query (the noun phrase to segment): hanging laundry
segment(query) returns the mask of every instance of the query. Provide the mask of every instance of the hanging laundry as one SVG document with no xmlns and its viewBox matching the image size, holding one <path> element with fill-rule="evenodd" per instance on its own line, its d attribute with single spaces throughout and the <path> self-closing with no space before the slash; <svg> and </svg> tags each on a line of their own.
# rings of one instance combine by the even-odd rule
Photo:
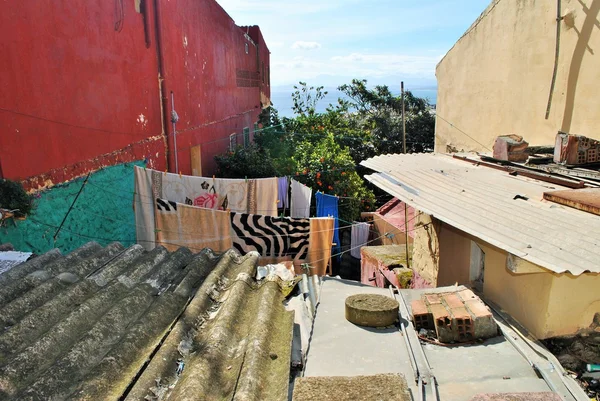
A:
<svg viewBox="0 0 600 401">
<path fill-rule="evenodd" d="M 157 244 L 165 246 L 168 250 L 174 250 L 181 246 L 189 247 L 195 251 L 208 247 L 217 252 L 223 252 L 233 247 L 243 254 L 256 250 L 262 257 L 292 259 L 296 272 L 301 272 L 301 264 L 308 263 L 312 268 L 310 274 L 324 275 L 330 258 L 334 229 L 334 220 L 330 218 L 302 219 L 256 215 L 206 209 L 160 199 L 156 199 Z"/>
<path fill-rule="evenodd" d="M 255 184 L 254 187 L 256 189 L 252 196 L 255 200 L 252 207 L 247 208 L 246 213 L 270 216 L 277 216 L 278 183 L 278 179 L 275 177 L 272 178 L 254 179 Z"/>
<path fill-rule="evenodd" d="M 218 210 L 226 210 L 243 212 L 247 211 L 250 204 L 256 201 L 256 199 L 249 200 L 248 193 L 248 180 L 242 179 L 214 179 L 215 192 L 219 195 L 218 206 Z"/>
<path fill-rule="evenodd" d="M 341 245 L 339 237 L 338 205 L 338 198 L 335 196 L 328 195 L 317 191 L 316 197 L 317 211 L 317 217 L 333 217 L 335 222 L 334 230 L 333 243 L 335 243 L 333 250 L 334 254 L 338 255 L 341 249 Z"/>
<path fill-rule="evenodd" d="M 134 210 L 136 229 L 136 235 L 137 243 L 144 247 L 147 251 L 154 248 L 156 239 L 155 232 L 155 213 L 153 205 L 154 201 L 151 170 L 148 171 L 142 168 L 134 168 Z"/>
<path fill-rule="evenodd" d="M 310 206 L 312 195 L 312 189 L 292 179 L 291 182 L 291 193 L 290 216 L 292 217 L 305 218 L 310 216 Z"/>
<path fill-rule="evenodd" d="M 155 247 L 155 230 L 154 203 L 156 198 L 167 199 L 171 201 L 210 209 L 227 210 L 245 213 L 252 211 L 256 213 L 261 209 L 260 214 L 273 216 L 277 216 L 277 189 L 278 181 L 276 177 L 256 180 L 208 178 L 166 173 L 150 169 L 146 169 L 136 166 L 134 174 L 135 180 L 135 199 L 136 233 L 139 244 L 150 250 Z"/>
<path fill-rule="evenodd" d="M 288 198 L 289 182 L 288 177 L 278 177 L 278 208 L 283 209 L 287 209 L 289 206 L 289 196 Z M 309 216 L 304 216 L 307 217 Z"/>
<path fill-rule="evenodd" d="M 363 222 L 356 222 L 352 224 L 351 237 L 351 256 L 357 259 L 361 259 L 361 248 L 367 244 L 369 236 L 370 228 L 370 224 Z"/>
<path fill-rule="evenodd" d="M 195 207 L 161 199 L 156 200 L 156 220 L 157 244 L 162 245 L 170 251 L 176 250 L 181 246 L 190 248 L 195 253 L 205 248 L 210 248 L 216 252 L 224 252 L 232 247 L 230 223 L 230 212 Z"/>
<path fill-rule="evenodd" d="M 309 248 L 307 261 L 310 267 L 309 271 L 309 275 L 315 275 L 322 276 L 327 273 L 327 266 L 329 265 L 332 253 L 331 250 L 332 249 L 331 245 L 334 240 L 334 231 L 335 223 L 333 218 L 310 218 L 310 227 Z M 297 269 L 296 273 L 303 273 L 302 271 Z"/>
<path fill-rule="evenodd" d="M 241 253 L 246 253 L 255 250 L 262 256 L 269 257 L 281 257 L 290 256 L 294 259 L 306 259 L 308 254 L 310 227 L 310 219 L 293 219 L 285 217 L 276 217 L 255 215 L 239 213 L 231 213 L 232 242 L 234 247 Z"/>
</svg>

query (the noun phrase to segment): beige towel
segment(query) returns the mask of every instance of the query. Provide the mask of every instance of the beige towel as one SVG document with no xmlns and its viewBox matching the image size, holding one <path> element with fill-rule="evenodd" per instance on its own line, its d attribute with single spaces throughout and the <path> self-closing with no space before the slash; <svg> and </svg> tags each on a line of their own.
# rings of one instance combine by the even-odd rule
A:
<svg viewBox="0 0 600 401">
<path fill-rule="evenodd" d="M 152 174 L 153 170 L 135 166 L 134 171 L 135 187 L 134 206 L 137 242 L 147 250 L 152 250 L 155 246 L 155 224 L 154 197 L 152 191 Z"/>
<path fill-rule="evenodd" d="M 275 176 L 274 178 L 268 178 L 252 180 L 255 184 L 255 190 L 249 188 L 249 203 L 248 214 L 257 214 L 267 216 L 277 216 L 278 200 L 278 180 Z"/>
<path fill-rule="evenodd" d="M 223 252 L 233 247 L 230 232 L 230 212 L 195 207 L 158 199 L 156 210 L 157 244 L 165 246 L 168 250 L 172 251 L 182 247 L 187 247 L 195 253 L 205 248 L 210 248 L 216 252 Z"/>
</svg>

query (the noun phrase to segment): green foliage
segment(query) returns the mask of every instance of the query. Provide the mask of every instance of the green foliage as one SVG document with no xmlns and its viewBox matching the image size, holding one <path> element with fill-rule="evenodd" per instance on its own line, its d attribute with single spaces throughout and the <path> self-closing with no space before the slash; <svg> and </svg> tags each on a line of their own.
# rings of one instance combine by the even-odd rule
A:
<svg viewBox="0 0 600 401">
<path fill-rule="evenodd" d="M 316 113 L 317 104 L 328 94 L 323 87 L 312 87 L 301 81 L 292 95 L 295 118 L 281 118 L 273 107 L 266 108 L 259 118 L 262 130 L 254 135 L 255 144 L 246 149 L 240 148 L 216 158 L 220 176 L 232 178 L 279 176 L 293 175 L 314 190 L 340 196 L 340 216 L 343 220 L 350 221 L 357 219 L 362 211 L 372 211 L 375 207 L 375 198 L 360 174 L 367 171 L 358 165 L 362 160 L 384 153 L 399 153 L 403 151 L 402 130 L 402 98 L 393 94 L 387 86 L 368 87 L 366 80 L 354 80 L 349 84 L 337 88 L 346 95 L 346 99 L 338 99 L 337 105 L 330 105 L 324 113 Z M 420 152 L 433 150 L 435 118 L 428 100 L 415 97 L 411 92 L 405 92 L 405 113 L 407 152 Z"/>
<path fill-rule="evenodd" d="M 299 116 L 314 116 L 316 113 L 316 106 L 320 100 L 321 100 L 329 93 L 325 91 L 323 86 L 315 87 L 309 86 L 304 82 L 299 82 L 299 85 L 294 86 L 295 90 L 292 95 L 293 105 L 292 110 Z"/>
<path fill-rule="evenodd" d="M 0 179 L 0 208 L 11 210 L 16 210 L 14 215 L 21 217 L 29 214 L 33 206 L 31 197 L 26 192 L 20 183 L 6 179 Z"/>
<path fill-rule="evenodd" d="M 356 110 L 352 116 L 357 125 L 370 132 L 371 136 L 371 141 L 375 149 L 375 154 L 390 153 L 403 153 L 402 114 L 402 97 L 393 95 L 387 86 L 377 86 L 372 89 L 367 88 L 367 80 L 353 80 L 350 85 L 342 85 L 338 89 L 346 95 L 349 100 L 340 101 L 340 106 L 350 110 Z M 405 91 L 405 116 L 407 153 L 432 151 L 434 144 L 435 116 L 427 99 L 415 97 L 410 91 Z"/>
<path fill-rule="evenodd" d="M 259 178 L 272 177 L 277 175 L 270 156 L 268 150 L 260 147 L 256 143 L 245 148 L 239 147 L 231 152 L 221 155 L 216 156 L 215 160 L 217 164 L 217 171 L 219 176 L 225 178 L 245 178 L 243 177 Z"/>
<path fill-rule="evenodd" d="M 340 218 L 347 221 L 351 221 L 358 218 L 361 210 L 373 210 L 375 198 L 372 192 L 365 187 L 364 182 L 356 172 L 355 164 L 348 149 L 341 146 L 336 142 L 332 134 L 327 134 L 319 142 L 305 141 L 298 144 L 294 158 L 298 168 L 296 179 L 316 191 L 320 191 L 327 194 L 340 196 L 339 210 Z"/>
</svg>

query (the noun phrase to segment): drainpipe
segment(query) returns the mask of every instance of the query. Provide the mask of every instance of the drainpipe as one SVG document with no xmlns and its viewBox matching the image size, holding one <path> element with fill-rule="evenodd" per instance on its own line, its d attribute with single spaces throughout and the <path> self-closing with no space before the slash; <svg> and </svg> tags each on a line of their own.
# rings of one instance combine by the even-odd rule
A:
<svg viewBox="0 0 600 401">
<path fill-rule="evenodd" d="M 561 0 L 557 0 L 556 34 L 555 51 L 555 56 L 553 73 L 548 101 L 546 110 L 545 119 L 548 120 L 551 108 L 552 103 L 553 95 L 555 88 L 557 73 L 559 59 L 560 41 L 561 29 L 562 13 Z"/>
<path fill-rule="evenodd" d="M 164 82 L 164 59 L 162 51 L 162 35 L 159 0 L 154 0 L 154 12 L 155 22 L 156 44 L 158 71 L 158 78 L 159 92 L 161 107 L 161 112 L 162 134 L 164 138 L 165 148 L 166 169 L 170 172 L 169 154 L 168 123 L 166 116 L 168 113 L 168 107 L 166 93 L 166 86 Z"/>
<path fill-rule="evenodd" d="M 174 94 L 172 90 L 171 92 L 171 119 L 173 130 L 174 151 L 175 165 L 175 173 L 180 173 L 178 166 L 178 156 L 177 151 L 178 153 L 177 144 L 177 137 L 176 124 L 179 120 L 179 118 L 175 110 L 174 103 Z"/>
</svg>

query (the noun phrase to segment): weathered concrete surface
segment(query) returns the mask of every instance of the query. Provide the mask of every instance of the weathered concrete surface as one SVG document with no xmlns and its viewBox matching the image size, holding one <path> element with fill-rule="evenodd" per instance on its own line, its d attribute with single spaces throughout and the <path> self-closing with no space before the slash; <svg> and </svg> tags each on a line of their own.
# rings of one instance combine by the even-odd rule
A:
<svg viewBox="0 0 600 401">
<path fill-rule="evenodd" d="M 398 315 L 399 305 L 397 301 L 389 297 L 377 294 L 357 294 L 346 298 L 345 305 L 345 318 L 349 321 L 360 326 L 373 327 L 385 327 L 394 324 L 398 319 Z"/>
<path fill-rule="evenodd" d="M 170 254 L 161 246 L 147 253 L 138 244 L 126 250 L 116 244 L 103 249 L 96 244 L 91 244 L 65 258 L 53 252 L 50 257 L 39 256 L 37 264 L 25 267 L 4 282 L 6 298 L 13 300 L 0 309 L 0 319 L 8 325 L 0 335 L 0 399 L 30 400 L 65 399 L 95 400 L 142 399 L 170 390 L 174 393 L 172 399 L 195 399 L 202 393 L 202 399 L 279 400 L 287 395 L 291 353 L 293 314 L 284 310 L 279 283 L 268 281 L 259 284 L 254 281 L 257 255 L 239 256 L 234 250 L 218 256 L 208 249 L 196 255 L 184 247 Z M 18 280 L 38 284 L 18 292 Z M 183 375 L 176 374 L 177 361 L 181 359 L 185 364 Z M 175 385 L 170 389 L 163 385 Z"/>
<path fill-rule="evenodd" d="M 522 393 L 499 393 L 481 394 L 477 395 L 470 400 L 473 401 L 559 401 L 563 399 L 557 394 L 549 392 L 540 392 L 536 393 L 528 392 L 524 392 Z"/>
<path fill-rule="evenodd" d="M 324 377 L 305 377 L 296 379 L 294 390 L 293 401 L 318 401 L 322 400 L 339 401 L 353 401 L 357 400 L 370 401 L 390 400 L 403 401 L 412 401 L 405 378 L 401 375 L 397 374 L 381 374 L 370 376 L 360 376 L 346 377 L 342 376 Z"/>
</svg>

